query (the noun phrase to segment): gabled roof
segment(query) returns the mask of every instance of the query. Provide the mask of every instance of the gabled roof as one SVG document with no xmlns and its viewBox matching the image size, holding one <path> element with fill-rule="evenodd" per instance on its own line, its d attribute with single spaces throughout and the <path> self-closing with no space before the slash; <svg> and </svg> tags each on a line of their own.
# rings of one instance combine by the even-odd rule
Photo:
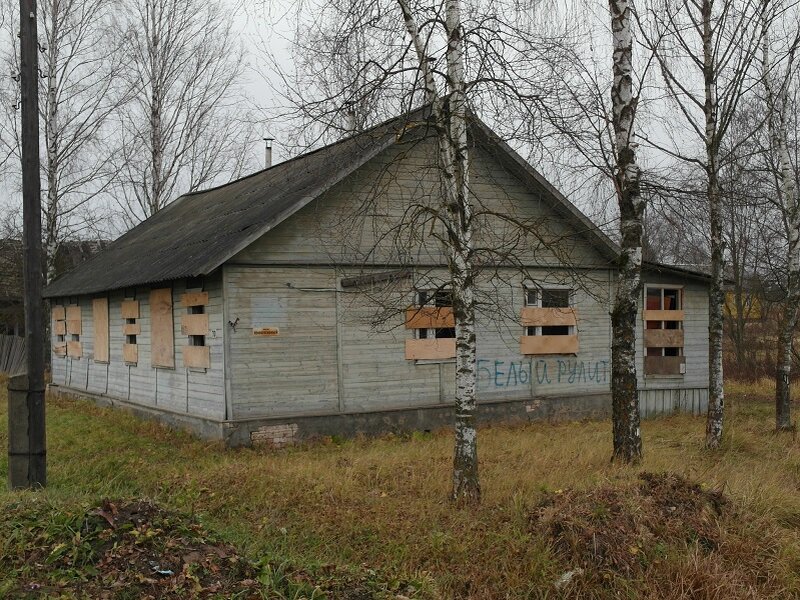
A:
<svg viewBox="0 0 800 600">
<path fill-rule="evenodd" d="M 51 283 L 44 291 L 45 298 L 95 293 L 140 285 L 209 274 L 234 255 L 395 142 L 408 123 L 425 119 L 428 109 L 422 108 L 340 141 L 221 186 L 203 191 L 186 194 L 121 236 L 95 257 Z"/>
<path fill-rule="evenodd" d="M 423 122 L 429 117 L 429 107 L 422 107 L 353 136 L 219 187 L 184 195 L 116 240 L 100 253 L 50 284 L 45 290 L 45 298 L 95 293 L 166 281 L 210 274 L 229 259 L 403 137 L 408 125 Z M 473 114 L 470 133 L 475 141 L 488 149 L 513 173 L 529 185 L 545 191 L 555 210 L 576 222 L 585 231 L 586 237 L 610 262 L 617 256 L 618 248 L 592 222 Z"/>
</svg>

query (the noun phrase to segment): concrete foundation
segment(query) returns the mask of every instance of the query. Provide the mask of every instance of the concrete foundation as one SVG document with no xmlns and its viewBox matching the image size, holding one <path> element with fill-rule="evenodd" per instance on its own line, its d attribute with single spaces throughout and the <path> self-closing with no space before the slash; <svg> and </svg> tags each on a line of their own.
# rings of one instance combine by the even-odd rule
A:
<svg viewBox="0 0 800 600">
<path fill-rule="evenodd" d="M 217 421 L 142 405 L 105 396 L 92 394 L 52 384 L 49 391 L 60 395 L 88 399 L 100 406 L 122 408 L 143 419 L 156 420 L 174 428 L 186 430 L 204 439 L 221 440 L 229 447 L 264 445 L 280 447 L 325 436 L 355 437 L 360 435 L 373 436 L 388 433 L 406 433 L 414 431 L 430 431 L 451 426 L 453 422 L 453 407 L 449 405 L 436 405 L 374 412 L 297 415 L 234 421 Z M 611 393 L 572 396 L 541 397 L 524 400 L 483 402 L 478 405 L 478 420 L 480 424 L 497 423 L 548 422 L 611 419 Z M 662 410 L 650 412 L 643 407 L 643 417 L 682 412 L 698 413 L 694 407 L 680 404 L 680 390 L 670 391 L 670 403 L 674 395 L 674 404 L 662 405 Z"/>
</svg>

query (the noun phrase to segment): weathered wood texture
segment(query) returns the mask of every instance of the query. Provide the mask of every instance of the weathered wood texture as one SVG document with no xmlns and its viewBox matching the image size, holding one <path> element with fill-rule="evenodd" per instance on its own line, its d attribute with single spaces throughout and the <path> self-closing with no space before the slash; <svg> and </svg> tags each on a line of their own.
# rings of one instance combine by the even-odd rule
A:
<svg viewBox="0 0 800 600">
<path fill-rule="evenodd" d="M 685 310 L 643 310 L 643 320 L 648 321 L 683 321 L 685 318 Z"/>
<path fill-rule="evenodd" d="M 203 313 L 201 314 L 185 314 L 181 316 L 181 333 L 186 336 L 191 335 L 207 335 L 209 328 L 208 314 Z"/>
<path fill-rule="evenodd" d="M 149 301 L 151 316 L 152 341 L 151 362 L 152 367 L 175 368 L 175 351 L 172 288 L 161 288 L 150 291 Z"/>
<path fill-rule="evenodd" d="M 685 364 L 686 360 L 684 356 L 645 356 L 644 361 L 645 375 L 680 375 L 682 369 Z"/>
<path fill-rule="evenodd" d="M 123 346 L 123 359 L 125 363 L 132 364 L 134 365 L 138 363 L 138 344 L 125 343 Z"/>
<path fill-rule="evenodd" d="M 210 352 L 208 347 L 204 346 L 183 346 L 182 351 L 184 364 L 186 367 L 208 369 L 210 366 Z"/>
<path fill-rule="evenodd" d="M 127 299 L 122 301 L 121 306 L 121 317 L 124 319 L 138 319 L 140 314 L 139 309 L 139 300 L 134 300 Z"/>
<path fill-rule="evenodd" d="M 378 156 L 234 257 L 232 263 L 265 264 L 316 263 L 322 265 L 337 263 L 361 263 L 367 255 L 371 264 L 398 262 L 398 248 L 423 263 L 446 264 L 440 245 L 430 235 L 420 236 L 417 227 L 396 229 L 397 222 L 407 217 L 407 208 L 413 202 L 428 202 L 439 197 L 441 191 L 438 172 L 435 139 L 392 148 Z M 558 252 L 542 245 L 534 235 L 523 236 L 513 249 L 514 258 L 528 265 L 560 265 L 564 255 L 584 267 L 595 265 L 603 269 L 608 263 L 588 241 L 589 237 L 572 218 L 552 210 L 552 199 L 544 189 L 530 189 L 480 146 L 471 151 L 470 190 L 475 198 L 475 246 L 495 248 L 504 240 L 513 239 L 515 227 L 507 219 L 495 217 L 489 213 L 505 215 L 523 222 L 536 223 L 542 238 L 549 241 Z"/>
<path fill-rule="evenodd" d="M 644 332 L 644 343 L 645 347 L 684 347 L 684 334 L 683 330 L 673 329 L 646 329 Z"/>
<path fill-rule="evenodd" d="M 578 354 L 579 350 L 579 339 L 577 335 L 540 335 L 538 336 L 522 336 L 520 339 L 520 350 L 523 355 Z"/>
<path fill-rule="evenodd" d="M 82 326 L 81 307 L 76 305 L 66 306 L 66 330 L 68 335 L 80 335 L 82 331 Z"/>
<path fill-rule="evenodd" d="M 700 283 L 685 283 L 682 297 L 683 311 L 649 311 L 641 310 L 641 326 L 637 340 L 637 368 L 640 388 L 708 388 L 708 288 Z M 685 374 L 668 374 L 646 373 L 645 364 L 645 339 L 646 331 L 659 331 L 645 329 L 647 320 L 682 321 L 682 332 L 684 338 L 682 356 L 685 362 Z M 658 276 L 652 274 L 643 278 L 647 284 L 679 285 L 684 283 L 676 278 L 662 275 Z"/>
<path fill-rule="evenodd" d="M 406 310 L 406 317 L 405 328 L 410 329 L 433 328 L 451 328 L 455 327 L 455 322 L 452 308 L 448 307 L 429 307 L 411 307 Z"/>
<path fill-rule="evenodd" d="M 221 281 L 219 276 L 205 278 L 205 286 L 208 297 L 209 334 L 205 341 L 210 357 L 210 368 L 187 368 L 179 351 L 173 368 L 152 367 L 153 335 L 150 301 L 150 289 L 146 287 L 136 288 L 136 301 L 125 300 L 121 291 L 109 293 L 110 353 L 108 365 L 86 360 L 94 355 L 94 334 L 91 319 L 84 320 L 82 338 L 83 358 L 52 356 L 52 374 L 54 383 L 70 388 L 108 396 L 151 407 L 216 419 L 225 419 L 225 392 L 223 376 L 223 330 Z M 173 337 L 177 351 L 190 341 L 180 333 L 180 317 L 187 309 L 180 307 L 180 296 L 186 291 L 183 281 L 174 282 L 172 293 L 173 313 Z M 140 332 L 137 336 L 136 364 L 127 364 L 123 356 L 125 341 L 123 325 L 126 318 L 135 318 Z M 80 306 L 91 306 L 91 298 L 79 297 Z M 124 314 L 133 316 L 123 317 L 123 302 L 125 306 Z"/>
<path fill-rule="evenodd" d="M 451 359 L 455 358 L 456 352 L 455 338 L 446 338 L 444 339 L 407 339 L 405 342 L 405 358 L 408 360 L 436 360 Z"/>
<path fill-rule="evenodd" d="M 180 295 L 180 302 L 182 307 L 187 308 L 193 306 L 205 306 L 209 304 L 209 296 L 208 292 L 202 291 L 190 291 Z"/>
<path fill-rule="evenodd" d="M 521 312 L 521 324 L 524 326 L 573 326 L 577 325 L 577 316 L 576 311 L 572 308 L 552 308 L 524 307 Z"/>
<path fill-rule="evenodd" d="M 94 339 L 94 361 L 100 363 L 107 363 L 109 360 L 109 323 L 108 302 L 107 298 L 94 298 L 92 301 L 92 308 Z"/>
<path fill-rule="evenodd" d="M 138 323 L 124 323 L 122 329 L 123 335 L 128 336 L 133 335 L 137 335 L 141 334 L 141 325 Z"/>
</svg>

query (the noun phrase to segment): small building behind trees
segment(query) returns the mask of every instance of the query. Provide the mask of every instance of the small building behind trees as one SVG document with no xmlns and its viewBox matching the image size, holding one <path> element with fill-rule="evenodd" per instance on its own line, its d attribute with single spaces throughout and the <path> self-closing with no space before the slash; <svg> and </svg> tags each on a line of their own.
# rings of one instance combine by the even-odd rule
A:
<svg viewBox="0 0 800 600">
<path fill-rule="evenodd" d="M 446 233 L 432 216 L 439 206 L 440 186 L 434 135 L 424 108 L 226 185 L 180 198 L 47 287 L 52 306 L 52 386 L 58 391 L 89 396 L 233 445 L 267 442 L 279 445 L 314 436 L 434 428 L 452 424 L 455 344 L 447 267 L 441 245 Z M 471 190 L 474 199 L 479 301 L 476 329 L 480 418 L 525 420 L 599 417 L 610 414 L 610 313 L 616 277 L 617 247 L 542 176 L 473 115 L 470 122 Z M 708 276 L 693 271 L 648 263 L 643 278 L 637 360 L 643 414 L 706 410 L 708 388 Z"/>
</svg>

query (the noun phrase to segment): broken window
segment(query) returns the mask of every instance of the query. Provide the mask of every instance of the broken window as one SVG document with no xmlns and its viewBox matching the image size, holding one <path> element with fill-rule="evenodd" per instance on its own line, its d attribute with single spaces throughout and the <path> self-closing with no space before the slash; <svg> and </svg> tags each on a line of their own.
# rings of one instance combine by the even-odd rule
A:
<svg viewBox="0 0 800 600">
<path fill-rule="evenodd" d="M 574 307 L 572 290 L 563 288 L 536 288 L 525 288 L 525 306 L 522 311 L 521 321 L 525 332 L 520 341 L 522 354 L 529 355 L 558 354 L 578 354 L 577 317 Z"/>
<path fill-rule="evenodd" d="M 645 375 L 679 375 L 685 373 L 685 360 L 683 356 L 684 332 L 683 289 L 679 286 L 653 286 L 647 285 L 645 292 L 644 329 L 645 363 Z"/>
<path fill-rule="evenodd" d="M 445 360 L 455 358 L 455 324 L 452 303 L 452 292 L 448 289 L 439 288 L 434 290 L 422 290 L 415 292 L 415 304 L 406 310 L 406 328 L 412 330 L 414 338 L 406 341 L 406 359 L 421 360 Z"/>
<path fill-rule="evenodd" d="M 66 336 L 67 332 L 66 321 L 66 313 L 64 305 L 53 305 L 52 310 L 53 330 L 56 337 L 56 341 L 53 346 L 53 351 L 56 356 L 63 357 L 67 356 L 67 345 Z"/>
<path fill-rule="evenodd" d="M 452 292 L 447 289 L 438 289 L 430 291 L 418 291 L 418 307 L 425 307 L 427 306 L 439 308 L 448 308 L 452 316 Z M 452 327 L 444 327 L 422 328 L 416 329 L 418 339 L 444 339 L 455 338 L 454 321 Z"/>
<path fill-rule="evenodd" d="M 205 344 L 209 329 L 209 321 L 206 309 L 209 303 L 209 294 L 205 291 L 188 289 L 181 297 L 181 304 L 185 307 L 187 312 L 181 318 L 181 333 L 187 336 L 187 345 L 183 347 L 183 354 L 184 366 L 188 368 L 206 369 L 210 367 L 210 348 Z M 186 285 L 201 285 L 201 280 L 188 280 Z"/>
<path fill-rule="evenodd" d="M 127 364 L 135 365 L 138 364 L 138 337 L 141 327 L 138 321 L 140 317 L 139 308 L 139 301 L 132 298 L 125 298 L 121 304 L 121 316 L 123 320 L 123 334 L 125 342 L 123 345 L 123 361 Z"/>
</svg>

